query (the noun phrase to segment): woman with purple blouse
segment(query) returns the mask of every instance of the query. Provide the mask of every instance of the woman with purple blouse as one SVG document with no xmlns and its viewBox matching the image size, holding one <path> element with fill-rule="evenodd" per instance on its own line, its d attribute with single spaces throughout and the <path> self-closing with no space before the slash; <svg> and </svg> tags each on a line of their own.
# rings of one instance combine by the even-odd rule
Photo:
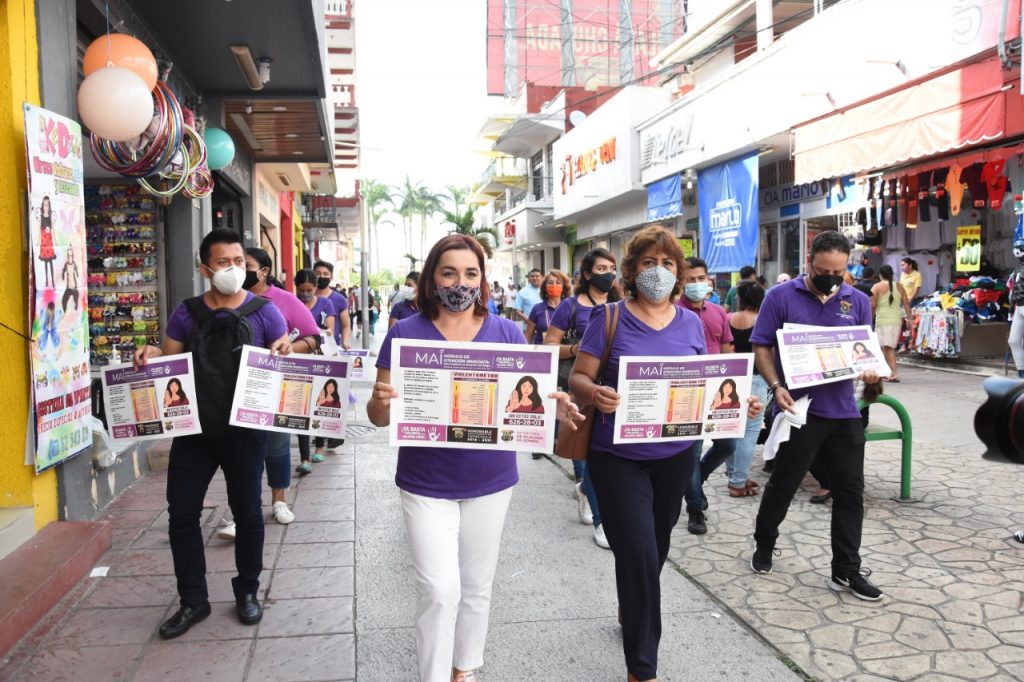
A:
<svg viewBox="0 0 1024 682">
<path fill-rule="evenodd" d="M 489 616 L 491 593 L 505 517 L 518 476 L 515 451 L 414 448 L 400 448 L 396 478 L 413 561 L 418 596 L 416 630 L 419 679 L 424 682 L 475 682 L 475 670 L 482 665 Z M 390 424 L 390 401 L 399 396 L 390 382 L 392 340 L 396 337 L 437 341 L 523 344 L 527 343 L 516 323 L 487 313 L 489 289 L 485 276 L 484 253 L 476 239 L 454 233 L 437 242 L 425 259 L 417 294 L 418 313 L 395 323 L 382 344 L 377 363 L 377 377 L 367 409 L 370 421 L 380 428 Z M 580 417 L 566 393 L 553 393 L 564 428 L 575 428 L 571 420 Z"/>
<path fill-rule="evenodd" d="M 680 515 L 684 490 L 691 474 L 700 442 L 661 442 L 629 445 L 613 444 L 613 426 L 620 399 L 617 382 L 621 357 L 644 355 L 689 356 L 706 353 L 702 324 L 696 315 L 673 304 L 681 289 L 687 263 L 674 235 L 662 227 L 649 227 L 638 232 L 629 243 L 621 271 L 627 300 L 593 308 L 570 379 L 571 389 L 578 402 L 597 406 L 587 464 L 603 515 L 603 525 L 614 556 L 624 652 L 629 681 L 654 680 L 657 676 L 657 658 L 661 630 L 660 573 L 668 554 L 672 530 Z M 606 344 L 605 317 L 613 305 L 621 309 L 602 383 L 597 375 Z M 752 417 L 760 413 L 762 404 L 745 396 Z"/>
</svg>

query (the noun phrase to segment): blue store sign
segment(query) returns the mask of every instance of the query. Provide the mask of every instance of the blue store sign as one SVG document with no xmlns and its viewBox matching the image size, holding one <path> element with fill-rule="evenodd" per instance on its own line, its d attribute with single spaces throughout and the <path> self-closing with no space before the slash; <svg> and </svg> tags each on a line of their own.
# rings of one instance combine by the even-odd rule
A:
<svg viewBox="0 0 1024 682">
<path fill-rule="evenodd" d="M 677 174 L 658 181 L 648 186 L 647 211 L 647 222 L 654 222 L 682 215 L 681 176 Z"/>
<path fill-rule="evenodd" d="M 708 265 L 709 272 L 718 273 L 739 271 L 742 266 L 754 264 L 757 250 L 759 217 L 758 206 L 758 154 L 753 153 L 698 172 L 698 201 L 701 236 L 701 255 Z"/>
</svg>

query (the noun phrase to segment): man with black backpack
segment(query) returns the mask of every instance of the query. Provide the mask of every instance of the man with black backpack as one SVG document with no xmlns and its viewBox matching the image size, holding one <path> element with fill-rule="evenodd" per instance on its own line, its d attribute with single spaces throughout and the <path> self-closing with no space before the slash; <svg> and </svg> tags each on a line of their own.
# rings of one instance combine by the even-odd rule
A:
<svg viewBox="0 0 1024 682">
<path fill-rule="evenodd" d="M 203 239 L 199 254 L 199 272 L 212 283 L 211 291 L 180 304 L 169 319 L 161 347 L 144 346 L 135 353 L 135 366 L 145 365 L 149 358 L 192 352 L 198 411 L 203 434 L 174 438 L 170 453 L 167 486 L 170 542 L 181 608 L 160 626 L 159 635 L 166 640 L 178 637 L 211 614 L 206 581 L 204 542 L 200 521 L 206 491 L 218 467 L 224 471 L 229 503 L 237 526 L 235 555 L 238 574 L 232 581 L 239 621 L 249 626 L 260 621 L 263 609 L 257 598 L 264 541 L 264 524 L 261 496 L 265 431 L 229 426 L 229 419 L 243 345 L 254 345 L 284 356 L 291 351 L 284 317 L 271 302 L 242 289 L 246 277 L 245 254 L 240 236 L 228 229 L 214 229 Z"/>
</svg>

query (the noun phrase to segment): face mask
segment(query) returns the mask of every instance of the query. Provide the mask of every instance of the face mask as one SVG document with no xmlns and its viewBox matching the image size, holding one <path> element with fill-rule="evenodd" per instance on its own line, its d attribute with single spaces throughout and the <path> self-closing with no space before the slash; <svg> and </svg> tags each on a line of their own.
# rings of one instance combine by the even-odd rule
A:
<svg viewBox="0 0 1024 682">
<path fill-rule="evenodd" d="M 811 278 L 812 284 L 817 291 L 830 296 L 843 282 L 843 277 L 834 275 L 816 275 Z"/>
<path fill-rule="evenodd" d="M 318 289 L 325 289 L 329 287 L 331 279 L 327 277 L 318 277 L 316 285 Z"/>
<path fill-rule="evenodd" d="M 413 300 L 416 295 L 416 291 L 413 287 L 407 286 L 401 286 L 398 291 L 398 299 L 406 301 Z"/>
<path fill-rule="evenodd" d="M 696 302 L 703 300 L 710 290 L 710 285 L 706 282 L 686 283 L 684 291 L 686 298 L 691 301 Z"/>
<path fill-rule="evenodd" d="M 1014 246 L 1012 250 L 1014 255 L 1020 262 L 1024 262 L 1024 246 Z"/>
<path fill-rule="evenodd" d="M 602 293 L 607 293 L 613 288 L 615 277 L 615 273 L 610 272 L 608 273 L 591 275 L 589 281 L 590 285 L 594 287 L 598 291 Z"/>
<path fill-rule="evenodd" d="M 547 287 L 547 293 L 550 298 L 560 298 L 563 290 L 563 284 L 549 284 Z"/>
<path fill-rule="evenodd" d="M 234 266 L 228 266 L 227 268 L 217 271 L 213 271 L 209 268 L 213 274 L 210 279 L 213 286 L 217 291 L 224 295 L 233 295 L 241 291 L 247 276 L 246 271 L 242 268 Z"/>
<path fill-rule="evenodd" d="M 258 283 L 258 273 L 255 271 L 248 271 L 248 269 L 245 273 L 245 278 L 243 283 L 242 288 L 249 290 Z"/>
<path fill-rule="evenodd" d="M 645 298 L 654 303 L 659 303 L 665 300 L 672 294 L 677 282 L 676 276 L 664 267 L 659 265 L 639 273 L 635 279 L 635 285 L 639 293 Z"/>
<path fill-rule="evenodd" d="M 456 285 L 449 287 L 438 286 L 436 290 L 437 296 L 444 308 L 451 312 L 456 313 L 462 312 L 473 306 L 480 298 L 480 286 Z"/>
<path fill-rule="evenodd" d="M 315 294 L 312 292 L 308 292 L 304 293 L 300 292 L 301 293 L 297 293 L 297 296 L 301 301 L 306 302 L 312 301 L 315 297 Z"/>
</svg>

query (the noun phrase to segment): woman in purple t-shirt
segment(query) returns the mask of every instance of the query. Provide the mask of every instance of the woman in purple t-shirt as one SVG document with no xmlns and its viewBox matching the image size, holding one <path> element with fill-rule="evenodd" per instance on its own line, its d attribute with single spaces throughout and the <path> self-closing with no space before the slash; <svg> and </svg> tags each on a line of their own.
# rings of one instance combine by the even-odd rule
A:
<svg viewBox="0 0 1024 682">
<path fill-rule="evenodd" d="M 318 276 L 312 269 L 301 269 L 295 276 L 296 296 L 309 310 L 318 326 L 322 331 L 324 339 L 334 339 L 336 327 L 338 314 L 330 298 L 317 295 Z M 297 435 L 300 454 L 300 463 L 295 469 L 302 477 L 312 472 L 310 462 L 318 463 L 324 460 L 323 453 L 327 438 L 317 437 L 313 439 L 315 453 L 310 454 L 310 435 Z M 328 406 L 341 407 L 340 403 Z M 338 389 L 335 383 L 335 394 Z"/>
<path fill-rule="evenodd" d="M 558 270 L 551 270 L 546 277 L 542 285 L 543 300 L 534 306 L 529 315 L 525 335 L 529 342 L 533 344 L 543 344 L 544 336 L 549 327 L 552 316 L 560 304 L 570 292 L 570 283 L 568 277 L 562 272 Z"/>
<path fill-rule="evenodd" d="M 396 478 L 413 559 L 418 596 L 416 626 L 419 680 L 474 680 L 473 671 L 482 665 L 490 606 L 491 588 L 498 558 L 500 539 L 513 487 L 519 481 L 514 451 L 418 448 L 400 448 Z M 395 337 L 439 341 L 526 344 L 522 333 L 513 322 L 488 314 L 489 289 L 485 277 L 484 253 L 476 239 L 453 233 L 436 243 L 426 258 L 416 299 L 421 313 L 397 322 L 389 331 L 379 352 L 377 377 L 367 409 L 369 420 L 380 428 L 390 424 L 390 401 L 398 396 L 391 382 L 391 345 Z M 563 418 L 578 416 L 566 393 L 555 393 Z"/>
<path fill-rule="evenodd" d="M 664 228 L 652 227 L 639 231 L 628 244 L 621 271 L 628 300 L 594 308 L 569 383 L 578 401 L 594 405 L 601 414 L 595 417 L 587 465 L 604 517 L 605 533 L 615 556 L 616 578 L 624 647 L 629 681 L 656 679 L 661 622 L 660 594 L 656 586 L 669 549 L 671 534 L 681 512 L 683 494 L 695 463 L 696 448 L 692 442 L 660 442 L 621 446 L 613 443 L 614 414 L 621 401 L 616 389 L 621 357 L 642 355 L 687 356 L 706 353 L 702 324 L 696 314 L 673 305 L 684 279 L 685 258 L 673 234 Z M 621 309 L 603 382 L 597 375 L 606 344 L 605 317 L 614 305 Z M 761 404 L 752 399 L 750 410 L 759 413 Z"/>
</svg>

